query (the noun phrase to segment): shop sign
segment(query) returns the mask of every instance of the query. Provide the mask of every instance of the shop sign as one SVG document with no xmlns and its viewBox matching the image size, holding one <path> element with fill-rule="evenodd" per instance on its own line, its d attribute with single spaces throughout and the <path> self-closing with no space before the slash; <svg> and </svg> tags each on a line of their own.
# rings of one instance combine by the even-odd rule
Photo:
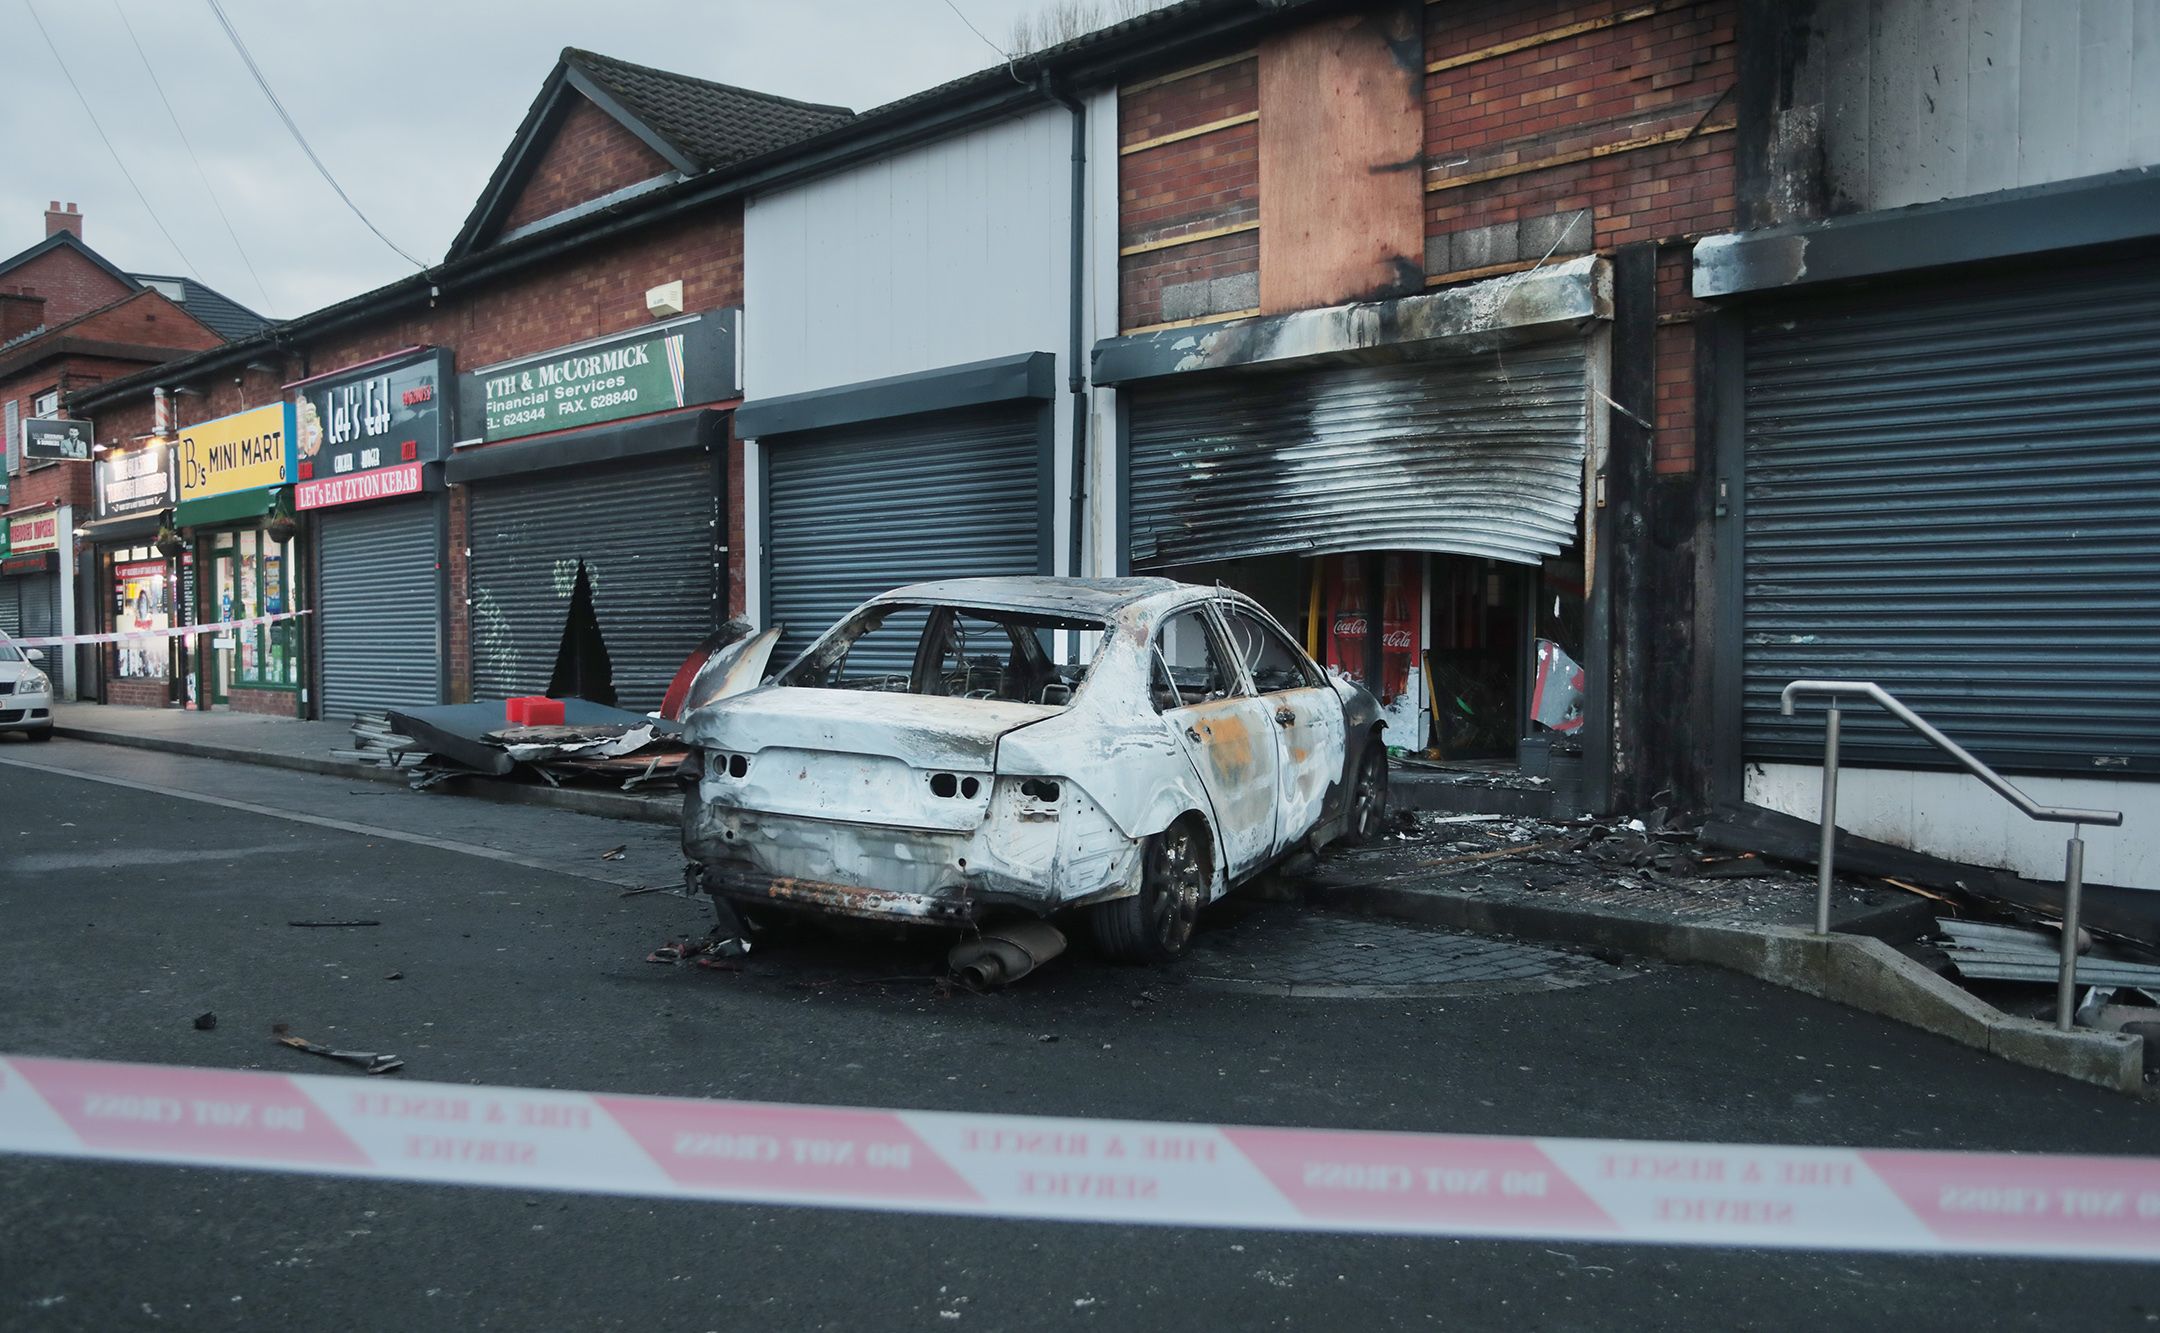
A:
<svg viewBox="0 0 2160 1333">
<path fill-rule="evenodd" d="M 23 423 L 23 457 L 27 459 L 46 459 L 76 461 L 89 461 L 92 455 L 93 428 L 89 421 L 58 418 L 31 418 Z"/>
<path fill-rule="evenodd" d="M 183 502 L 282 485 L 291 481 L 294 470 L 293 409 L 289 403 L 278 403 L 183 428 L 177 444 L 179 495 Z"/>
<path fill-rule="evenodd" d="M 734 395 L 733 311 L 721 311 L 492 367 L 461 377 L 461 400 L 468 413 L 463 433 L 471 443 L 497 441 L 665 411 Z"/>
<path fill-rule="evenodd" d="M 424 489 L 424 465 L 418 461 L 356 473 L 351 476 L 299 481 L 294 491 L 295 508 L 302 511 L 418 494 Z"/>
<path fill-rule="evenodd" d="M 97 517 L 103 519 L 154 511 L 171 506 L 174 501 L 173 449 L 168 442 L 154 439 L 139 447 L 123 451 L 110 449 L 96 460 L 94 472 Z"/>
<path fill-rule="evenodd" d="M 296 396 L 296 481 L 305 483 L 357 477 L 378 470 L 404 471 L 443 458 L 448 434 L 449 353 L 438 348 L 400 362 L 371 366 L 354 374 L 308 384 Z M 377 498 L 364 487 L 316 488 L 317 496 L 352 493 L 355 500 Z M 330 498 L 302 508 L 354 502 Z M 403 494 L 409 491 L 389 490 L 382 494 Z"/>
<path fill-rule="evenodd" d="M 7 521 L 8 539 L 8 552 L 12 557 L 60 550 L 59 515 L 55 509 L 28 514 L 9 516 Z"/>
</svg>

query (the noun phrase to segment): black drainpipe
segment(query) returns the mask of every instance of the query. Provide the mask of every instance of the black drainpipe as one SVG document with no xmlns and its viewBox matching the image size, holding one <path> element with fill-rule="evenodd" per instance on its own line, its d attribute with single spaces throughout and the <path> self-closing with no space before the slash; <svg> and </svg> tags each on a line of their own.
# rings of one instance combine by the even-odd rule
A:
<svg viewBox="0 0 2160 1333">
<path fill-rule="evenodd" d="M 1087 472 L 1088 380 L 1083 370 L 1085 247 L 1086 117 L 1084 103 L 1056 91 L 1045 74 L 1037 85 L 1046 97 L 1071 112 L 1071 180 L 1069 330 L 1067 365 L 1072 417 L 1068 573 L 1079 575 L 1083 550 L 1083 519 Z"/>
</svg>

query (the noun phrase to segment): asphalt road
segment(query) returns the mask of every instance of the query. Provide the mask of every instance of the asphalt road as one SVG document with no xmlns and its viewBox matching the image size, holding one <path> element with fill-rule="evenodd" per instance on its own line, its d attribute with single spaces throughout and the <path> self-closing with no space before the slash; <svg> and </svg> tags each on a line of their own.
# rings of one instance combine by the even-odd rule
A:
<svg viewBox="0 0 2160 1333">
<path fill-rule="evenodd" d="M 823 941 L 757 957 L 737 975 L 650 965 L 647 950 L 705 923 L 693 906 L 662 894 L 620 897 L 623 883 L 662 879 L 673 860 L 667 830 L 63 742 L 0 748 L 0 1052 L 332 1073 L 340 1067 L 271 1044 L 277 1021 L 319 1040 L 402 1054 L 409 1078 L 882 1106 L 1352 1128 L 2149 1154 L 2160 1138 L 2153 1108 L 1981 1056 L 1939 1039 L 1713 970 L 1655 968 L 1547 990 L 1505 986 L 1414 998 L 1291 999 L 1070 956 L 1007 992 L 979 997 L 935 986 L 936 954 Z M 228 1328 L 1633 1328 L 2008 1327 L 2160 1327 L 2160 1269 L 2110 1264 L 1387 1238 L 956 1219 L 587 1197 L 26 1159 L 0 1159 L 0 1328 Z M 251 806 L 400 831 L 403 838 L 277 818 Z M 380 927 L 308 931 L 285 923 L 306 918 L 377 918 Z M 1253 933 L 1290 928 L 1265 911 L 1219 928 Z M 108 782 L 15 766 L 76 768 Z"/>
</svg>

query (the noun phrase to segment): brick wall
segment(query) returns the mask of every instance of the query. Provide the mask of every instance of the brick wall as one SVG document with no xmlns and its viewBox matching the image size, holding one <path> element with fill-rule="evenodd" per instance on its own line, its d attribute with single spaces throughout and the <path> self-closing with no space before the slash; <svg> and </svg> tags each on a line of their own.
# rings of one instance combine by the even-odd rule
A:
<svg viewBox="0 0 2160 1333">
<path fill-rule="evenodd" d="M 169 682 L 163 678 L 137 678 L 119 679 L 114 674 L 114 663 L 108 658 L 106 680 L 104 688 L 105 702 L 116 705 L 138 707 L 165 707 L 169 705 Z"/>
<path fill-rule="evenodd" d="M 66 245 L 19 265 L 0 277 L 0 285 L 46 298 L 43 319 L 48 328 L 114 302 L 134 289 Z"/>
<path fill-rule="evenodd" d="M 1257 222 L 1260 210 L 1257 124 L 1249 121 L 1166 143 L 1153 143 L 1163 137 L 1258 111 L 1257 58 L 1246 58 L 1174 81 L 1120 94 L 1120 146 L 1153 145 L 1120 155 L 1120 250 Z M 1257 231 L 1250 230 L 1120 256 L 1120 323 L 1127 330 L 1259 307 Z"/>
<path fill-rule="evenodd" d="M 1427 9 L 1427 62 L 1463 62 L 1426 75 L 1427 283 L 1437 285 L 1519 270 L 1552 255 L 1572 255 L 1646 240 L 1665 242 L 1660 256 L 1655 467 L 1662 474 L 1688 473 L 1695 463 L 1693 302 L 1688 293 L 1685 240 L 1731 226 L 1736 217 L 1731 88 L 1735 79 L 1736 0 L 1700 0 L 1627 21 L 1609 21 L 1643 7 L 1629 0 L 1530 5 L 1517 0 L 1468 0 Z M 1600 24 L 1564 37 L 1496 54 L 1491 49 L 1584 24 Z"/>
<path fill-rule="evenodd" d="M 670 170 L 666 160 L 596 105 L 582 96 L 574 98 L 548 147 L 503 222 L 503 231 L 508 231 Z"/>
</svg>

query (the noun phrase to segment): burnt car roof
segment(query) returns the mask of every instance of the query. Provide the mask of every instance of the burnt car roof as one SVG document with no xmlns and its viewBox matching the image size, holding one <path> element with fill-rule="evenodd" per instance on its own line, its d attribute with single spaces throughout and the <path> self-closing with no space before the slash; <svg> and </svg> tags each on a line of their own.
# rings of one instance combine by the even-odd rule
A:
<svg viewBox="0 0 2160 1333">
<path fill-rule="evenodd" d="M 947 579 L 908 585 L 880 594 L 873 602 L 925 602 L 993 609 L 1077 615 L 1108 620 L 1141 603 L 1181 592 L 1205 593 L 1211 590 L 1158 577 L 1092 578 L 1027 576 Z"/>
</svg>

